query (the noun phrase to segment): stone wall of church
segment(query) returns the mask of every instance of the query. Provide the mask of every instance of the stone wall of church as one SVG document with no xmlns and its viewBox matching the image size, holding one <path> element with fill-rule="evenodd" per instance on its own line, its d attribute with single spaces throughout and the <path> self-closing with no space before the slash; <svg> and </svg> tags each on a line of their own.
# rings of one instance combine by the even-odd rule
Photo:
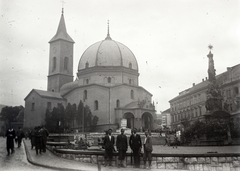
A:
<svg viewBox="0 0 240 171">
<path fill-rule="evenodd" d="M 32 92 L 25 100 L 24 119 L 25 119 L 24 123 L 24 127 L 27 128 L 31 128 L 45 124 L 45 116 L 46 110 L 48 106 L 48 102 L 52 103 L 51 104 L 51 108 L 50 110 L 58 106 L 58 102 L 59 103 L 65 104 L 65 101 L 57 99 L 51 98 L 44 98 L 40 96 L 35 92 Z"/>
<path fill-rule="evenodd" d="M 102 86 L 92 85 L 88 85 L 90 86 L 87 86 L 76 89 L 65 96 L 66 100 L 67 98 L 67 103 L 75 104 L 78 105 L 81 99 L 83 101 L 84 105 L 88 105 L 90 107 L 92 114 L 98 116 L 99 118 L 98 124 L 106 124 L 110 122 L 108 122 L 109 114 L 109 89 Z M 94 104 L 94 103 L 97 99 L 98 103 L 98 108 L 96 111 Z M 85 89 L 87 92 L 87 99 L 84 100 L 84 93 Z"/>
<path fill-rule="evenodd" d="M 67 103 L 75 104 L 78 105 L 81 99 L 84 103 L 84 105 L 88 105 L 89 106 L 91 110 L 93 115 L 95 115 L 99 117 L 98 125 L 109 124 L 116 124 L 116 118 L 115 109 L 117 106 L 117 100 L 121 101 L 120 102 L 120 106 L 118 107 L 124 107 L 128 104 L 134 101 L 137 102 L 139 98 L 140 100 L 147 99 L 151 100 L 151 94 L 150 94 L 143 89 L 138 87 L 125 85 L 121 85 L 110 88 L 96 85 L 92 85 L 90 84 L 83 87 L 78 88 L 74 90 L 68 94 L 63 98 L 67 98 Z M 85 89 L 87 93 L 87 99 L 84 100 L 84 93 Z M 96 100 L 98 103 L 98 109 L 96 109 L 95 102 Z M 131 96 L 131 91 L 132 89 L 134 93 L 133 98 Z"/>
<path fill-rule="evenodd" d="M 81 85 L 93 84 L 97 84 L 111 86 L 117 85 L 125 83 L 125 84 L 129 84 L 133 85 L 138 86 L 138 75 L 131 74 L 129 73 L 116 71 L 114 70 L 106 71 L 102 72 L 102 71 L 91 72 L 90 68 L 89 71 L 90 69 L 89 73 L 84 73 L 82 77 L 82 75 L 78 77 Z M 109 77 L 111 80 L 111 82 L 109 84 L 108 79 Z M 88 83 L 87 84 L 86 79 L 88 79 Z M 96 70 L 95 68 L 94 71 Z M 132 81 L 129 81 L 130 80 Z"/>
</svg>

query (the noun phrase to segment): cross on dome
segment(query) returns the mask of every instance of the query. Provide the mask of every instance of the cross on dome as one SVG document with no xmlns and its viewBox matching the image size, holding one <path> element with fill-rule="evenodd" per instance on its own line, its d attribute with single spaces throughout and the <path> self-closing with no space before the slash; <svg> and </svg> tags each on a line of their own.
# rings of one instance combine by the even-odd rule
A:
<svg viewBox="0 0 240 171">
<path fill-rule="evenodd" d="M 110 36 L 109 29 L 109 19 L 107 23 L 108 24 L 107 33 L 107 38 L 106 36 L 105 40 L 112 40 Z"/>
</svg>

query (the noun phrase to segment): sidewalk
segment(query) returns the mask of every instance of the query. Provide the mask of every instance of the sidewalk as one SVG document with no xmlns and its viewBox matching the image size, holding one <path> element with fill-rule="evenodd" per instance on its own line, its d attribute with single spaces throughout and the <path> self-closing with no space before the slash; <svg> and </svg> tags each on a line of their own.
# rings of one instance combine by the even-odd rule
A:
<svg viewBox="0 0 240 171">
<path fill-rule="evenodd" d="M 59 157 L 58 157 L 47 150 L 46 153 L 42 153 L 41 155 L 36 155 L 36 151 L 31 149 L 31 147 L 30 140 L 24 140 L 24 142 L 27 158 L 30 163 L 34 165 L 52 169 L 56 170 L 73 171 L 120 171 L 124 170 L 125 171 L 130 171 L 134 170 L 138 171 L 143 170 L 145 171 L 147 169 L 137 168 L 137 169 L 129 167 L 125 168 L 109 167 L 107 167 L 99 166 L 95 164 L 79 162 L 78 161 L 70 160 Z M 182 170 L 177 170 L 157 169 L 151 169 L 151 171 L 184 171 Z"/>
</svg>

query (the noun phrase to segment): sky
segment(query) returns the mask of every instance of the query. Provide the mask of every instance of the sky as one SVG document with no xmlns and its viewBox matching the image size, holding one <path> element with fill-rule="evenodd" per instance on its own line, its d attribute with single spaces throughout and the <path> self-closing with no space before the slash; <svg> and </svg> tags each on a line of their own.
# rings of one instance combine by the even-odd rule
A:
<svg viewBox="0 0 240 171">
<path fill-rule="evenodd" d="M 140 76 L 139 77 L 139 85 L 143 87 L 153 95 L 152 100 L 155 103 L 157 114 L 169 108 L 169 101 L 178 95 L 182 91 L 191 87 L 193 83 L 200 83 L 203 78 L 207 77 L 208 61 L 207 54 L 209 53 L 208 44 L 214 45 L 212 50 L 216 72 L 218 74 L 225 72 L 227 67 L 231 67 L 240 63 L 240 0 L 194 0 L 83 0 L 64 0 L 64 4 L 59 0 L 6 0 L 0 2 L 0 104 L 11 106 L 25 105 L 24 99 L 32 89 L 47 90 L 47 82 L 49 55 L 49 41 L 55 35 L 60 20 L 62 7 L 64 7 L 64 17 L 68 33 L 75 42 L 74 47 L 74 78 L 76 78 L 78 63 L 84 51 L 91 45 L 104 39 L 107 34 L 107 21 L 109 20 L 111 38 L 126 45 L 134 54 L 138 62 Z"/>
</svg>

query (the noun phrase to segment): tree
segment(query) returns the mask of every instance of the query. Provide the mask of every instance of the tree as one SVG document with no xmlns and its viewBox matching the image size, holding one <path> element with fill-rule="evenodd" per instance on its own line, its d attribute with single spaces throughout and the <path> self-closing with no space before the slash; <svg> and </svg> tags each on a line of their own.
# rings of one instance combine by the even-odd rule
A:
<svg viewBox="0 0 240 171">
<path fill-rule="evenodd" d="M 93 116 L 92 122 L 92 126 L 91 131 L 95 131 L 97 123 L 98 123 L 99 118 L 97 116 Z"/>
<path fill-rule="evenodd" d="M 55 132 L 55 126 L 54 123 L 53 125 L 54 121 L 52 118 L 52 113 L 47 109 L 46 108 L 45 119 L 45 127 L 51 132 Z"/>
<path fill-rule="evenodd" d="M 83 107 L 84 109 L 83 103 L 80 99 L 79 105 L 78 103 L 78 108 L 76 114 L 76 122 L 79 127 L 82 123 L 83 111 L 84 110 Z"/>
<path fill-rule="evenodd" d="M 74 128 L 74 122 L 76 119 L 77 127 L 82 126 L 84 120 L 84 127 L 88 127 L 91 130 L 95 129 L 96 126 L 98 121 L 98 117 L 97 116 L 93 116 L 91 110 L 87 104 L 84 108 L 84 105 L 82 101 L 80 101 L 77 109 L 76 104 L 71 105 L 69 102 L 67 106 L 66 105 L 66 110 L 62 104 L 59 104 L 58 107 L 54 107 L 52 111 L 50 112 L 47 108 L 45 115 L 45 120 L 46 124 L 45 125 L 47 129 L 51 132 L 62 132 L 69 129 L 70 128 Z"/>
<path fill-rule="evenodd" d="M 76 104 L 71 105 L 69 102 L 65 110 L 66 120 L 67 124 L 66 122 L 66 126 L 67 128 L 74 127 L 74 122 L 76 111 Z"/>
<path fill-rule="evenodd" d="M 3 107 L 1 112 L 0 115 L 1 120 L 5 122 L 7 124 L 12 124 L 10 123 L 18 121 L 22 122 L 23 121 L 23 117 L 20 117 L 20 115 L 21 115 L 25 114 L 22 112 L 24 111 L 23 108 L 24 110 L 23 106 L 16 106 L 14 107 L 10 106 L 6 106 L 4 107 Z M 19 118 L 18 117 L 19 115 Z"/>
</svg>

